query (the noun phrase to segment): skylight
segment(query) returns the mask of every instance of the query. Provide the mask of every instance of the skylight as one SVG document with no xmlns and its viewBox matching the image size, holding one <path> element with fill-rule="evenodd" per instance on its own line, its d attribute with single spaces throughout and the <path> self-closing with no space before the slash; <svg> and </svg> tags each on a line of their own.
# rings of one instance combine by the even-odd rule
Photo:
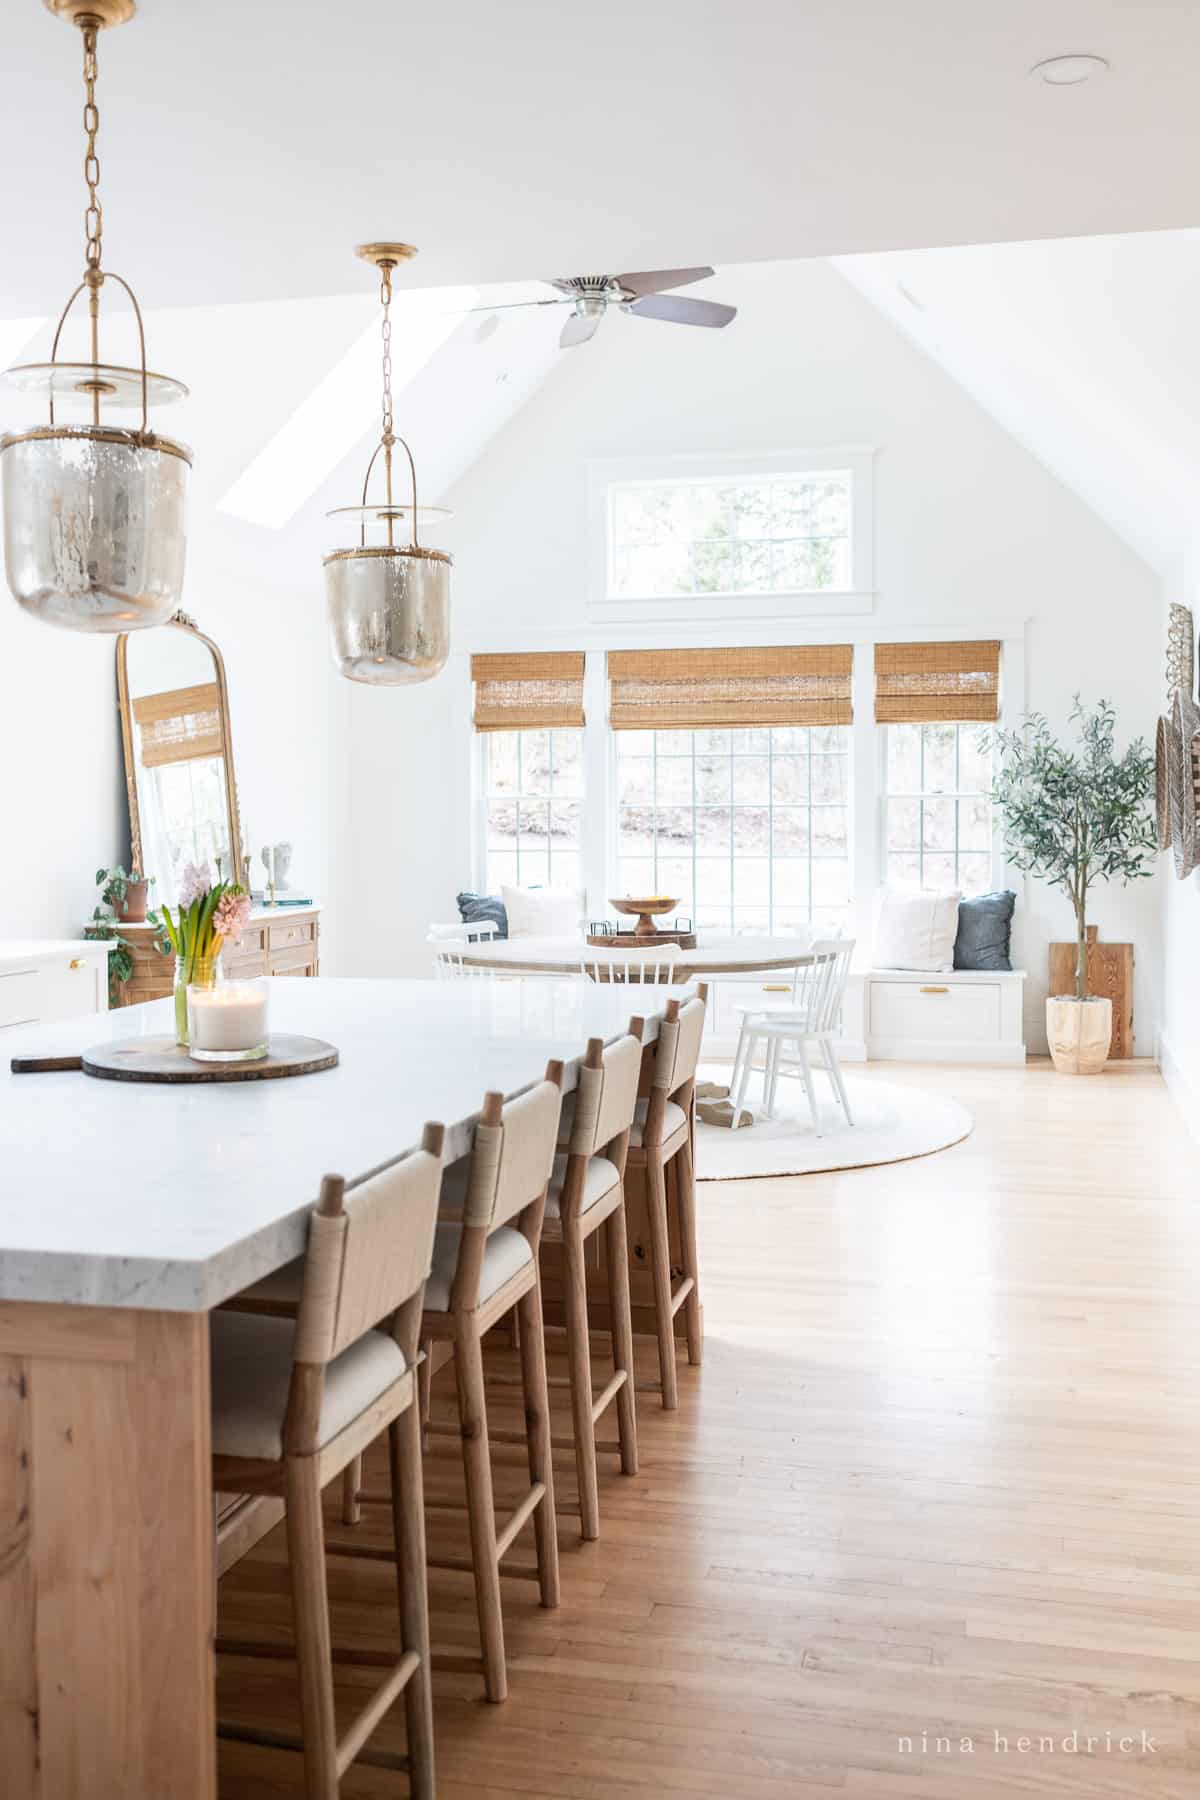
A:
<svg viewBox="0 0 1200 1800">
<path fill-rule="evenodd" d="M 279 529 L 288 522 L 360 440 L 371 425 L 370 400 L 379 386 L 379 326 L 376 320 L 292 414 L 219 501 L 219 510 L 254 524 Z M 393 297 L 392 382 L 397 401 L 397 425 L 403 431 L 402 391 L 444 345 L 480 297 L 476 287 L 462 286 L 417 290 Z"/>
</svg>

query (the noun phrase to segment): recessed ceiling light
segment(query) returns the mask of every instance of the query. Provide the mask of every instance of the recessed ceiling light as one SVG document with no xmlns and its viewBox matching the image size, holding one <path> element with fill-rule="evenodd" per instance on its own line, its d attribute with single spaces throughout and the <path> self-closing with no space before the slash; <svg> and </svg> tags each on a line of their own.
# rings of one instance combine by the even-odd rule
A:
<svg viewBox="0 0 1200 1800">
<path fill-rule="evenodd" d="M 1094 77 L 1108 72 L 1109 64 L 1105 58 L 1092 54 L 1071 54 L 1046 59 L 1035 64 L 1030 70 L 1030 74 L 1053 86 L 1071 86 L 1083 83 Z"/>
</svg>

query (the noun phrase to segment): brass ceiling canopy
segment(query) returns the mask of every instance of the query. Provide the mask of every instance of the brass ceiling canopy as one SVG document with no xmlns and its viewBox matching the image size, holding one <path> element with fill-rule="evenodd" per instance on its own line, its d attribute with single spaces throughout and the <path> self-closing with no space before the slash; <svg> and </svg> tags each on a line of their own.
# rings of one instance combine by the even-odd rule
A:
<svg viewBox="0 0 1200 1800">
<path fill-rule="evenodd" d="M 147 369 L 143 318 L 136 295 L 123 277 L 102 266 L 97 43 L 99 32 L 125 22 L 135 14 L 135 0 L 43 0 L 49 12 L 80 30 L 83 49 L 86 208 L 84 273 L 58 319 L 49 362 L 12 367 L 3 378 L 10 387 L 47 396 L 47 422 L 0 438 L 6 577 L 18 605 L 45 622 L 83 631 L 119 633 L 162 624 L 177 610 L 181 596 L 186 540 L 186 497 L 191 454 L 187 447 L 150 431 L 149 406 L 186 396 L 184 384 Z M 103 363 L 100 354 L 100 297 L 107 281 L 115 283 L 129 298 L 137 328 L 140 353 L 138 368 Z M 76 299 L 87 292 L 91 356 L 87 362 L 61 362 L 58 354 L 64 326 Z M 102 404 L 140 410 L 140 426 L 132 430 L 102 418 Z M 56 416 L 56 401 L 84 400 L 91 423 L 61 422 Z"/>
<path fill-rule="evenodd" d="M 391 384 L 391 278 L 394 267 L 418 254 L 411 245 L 388 241 L 358 245 L 355 254 L 377 267 L 380 277 L 382 360 L 381 436 L 367 466 L 360 505 L 335 508 L 327 516 L 353 515 L 359 519 L 359 545 L 334 549 L 323 558 L 333 657 L 341 675 L 368 685 L 407 685 L 433 678 L 443 668 L 448 656 L 450 555 L 418 543 L 418 528 L 445 510 L 419 507 L 415 464 L 409 444 L 395 433 Z M 397 444 L 404 451 L 411 480 L 411 501 L 397 501 L 393 491 L 393 453 Z M 382 451 L 386 494 L 383 502 L 368 503 L 370 479 Z M 367 525 L 383 527 L 387 542 L 367 544 Z M 411 542 L 396 543 L 397 527 L 409 524 Z"/>
</svg>

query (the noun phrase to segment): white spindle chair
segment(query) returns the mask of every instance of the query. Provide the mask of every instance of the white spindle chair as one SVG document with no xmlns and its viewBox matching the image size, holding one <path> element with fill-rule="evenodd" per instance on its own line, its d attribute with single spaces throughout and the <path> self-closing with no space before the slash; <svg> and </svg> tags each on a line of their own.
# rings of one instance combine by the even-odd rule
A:
<svg viewBox="0 0 1200 1800">
<path fill-rule="evenodd" d="M 580 962 L 580 973 L 596 983 L 622 983 L 636 985 L 680 984 L 688 979 L 686 970 L 677 970 L 677 947 L 671 946 L 655 951 L 590 949 Z"/>
<path fill-rule="evenodd" d="M 438 943 L 434 949 L 434 972 L 439 979 L 493 979 L 497 972 L 496 967 L 473 963 L 466 960 L 469 948 L 461 943 Z"/>
<path fill-rule="evenodd" d="M 755 1055 L 761 1045 L 764 1054 L 763 1099 L 767 1117 L 773 1117 L 779 1074 L 798 1073 L 804 1083 L 817 1137 L 822 1135 L 808 1046 L 815 1043 L 848 1125 L 854 1123 L 835 1047 L 855 941 L 841 938 L 817 941 L 812 947 L 810 960 L 796 970 L 791 1003 L 778 1009 L 745 1014 L 730 1088 L 735 1119 L 743 1109 Z"/>
</svg>

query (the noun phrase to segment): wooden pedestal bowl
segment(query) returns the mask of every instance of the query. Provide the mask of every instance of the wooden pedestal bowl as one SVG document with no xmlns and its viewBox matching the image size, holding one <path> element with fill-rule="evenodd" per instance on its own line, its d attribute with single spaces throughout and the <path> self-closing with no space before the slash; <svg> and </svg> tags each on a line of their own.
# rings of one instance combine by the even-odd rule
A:
<svg viewBox="0 0 1200 1800">
<path fill-rule="evenodd" d="M 653 896 L 645 898 L 610 898 L 609 903 L 619 914 L 636 916 L 638 921 L 633 933 L 635 937 L 654 937 L 658 935 L 654 922 L 654 916 L 673 912 L 679 904 L 676 898 L 663 896 Z"/>
</svg>

